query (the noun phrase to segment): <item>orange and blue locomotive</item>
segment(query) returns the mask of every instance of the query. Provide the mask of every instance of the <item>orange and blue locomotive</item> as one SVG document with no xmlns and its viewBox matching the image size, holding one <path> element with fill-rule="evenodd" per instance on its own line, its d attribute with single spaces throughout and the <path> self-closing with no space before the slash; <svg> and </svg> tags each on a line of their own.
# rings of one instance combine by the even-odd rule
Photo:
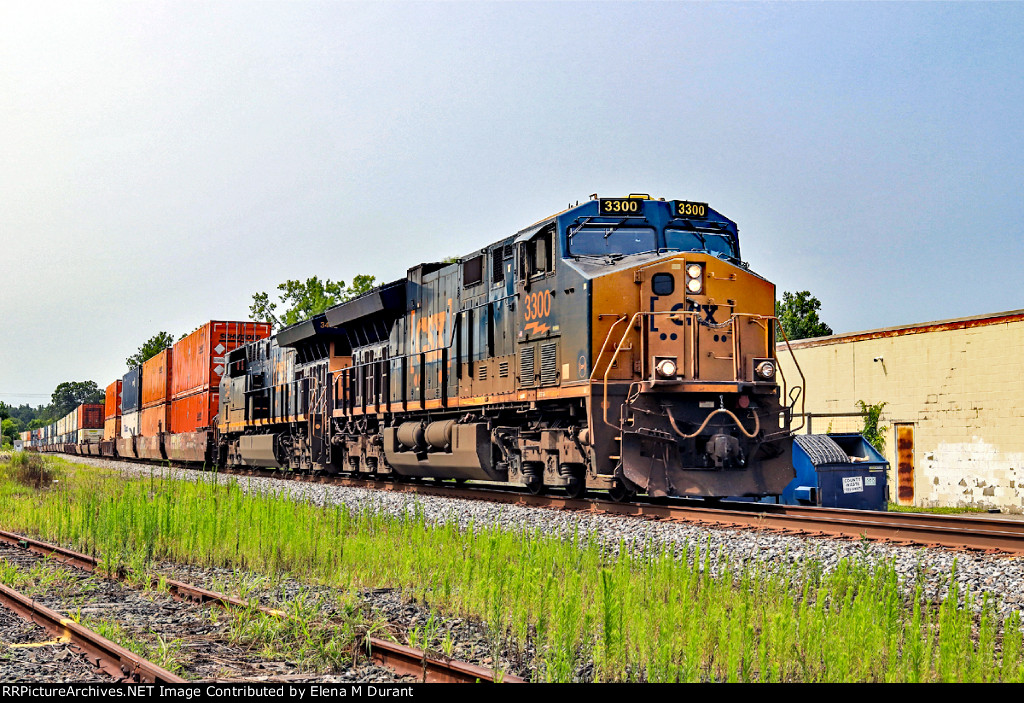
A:
<svg viewBox="0 0 1024 703">
<path fill-rule="evenodd" d="M 639 491 L 654 496 L 752 496 L 781 494 L 792 475 L 789 397 L 775 358 L 774 286 L 741 261 L 737 225 L 704 203 L 635 196 L 589 200 L 451 262 L 419 264 L 401 278 L 264 340 L 231 351 L 220 387 L 219 461 L 231 464 L 399 477 L 491 481 L 522 485 L 535 492 L 559 486 L 572 495 L 599 488 L 622 498 Z"/>
</svg>

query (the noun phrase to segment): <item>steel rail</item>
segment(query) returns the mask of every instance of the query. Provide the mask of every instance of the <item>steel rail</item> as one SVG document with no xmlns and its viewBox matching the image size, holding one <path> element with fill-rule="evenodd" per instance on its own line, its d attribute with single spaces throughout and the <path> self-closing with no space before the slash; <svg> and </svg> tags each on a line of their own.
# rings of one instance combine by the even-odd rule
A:
<svg viewBox="0 0 1024 703">
<path fill-rule="evenodd" d="M 23 619 L 41 626 L 53 636 L 71 643 L 73 648 L 84 654 L 93 665 L 119 681 L 161 684 L 184 684 L 186 680 L 156 665 L 72 620 L 5 585 L 0 584 L 0 604 L 16 613 Z"/>
<path fill-rule="evenodd" d="M 372 659 L 382 665 L 392 669 L 398 674 L 419 676 L 425 683 L 462 683 L 485 682 L 526 683 L 523 679 L 510 675 L 499 676 L 491 669 L 467 662 L 431 658 L 422 650 L 391 642 L 375 637 L 367 637 L 366 642 Z M 0 542 L 7 543 L 50 558 L 60 563 L 94 573 L 101 562 L 95 557 L 8 531 L 0 530 Z M 163 584 L 175 599 L 203 604 L 215 604 L 223 607 L 252 608 L 264 614 L 276 617 L 289 617 L 286 612 L 247 602 L 237 598 L 172 579 L 163 579 Z M 160 577 L 151 577 L 151 583 L 155 586 L 161 582 Z"/>
</svg>

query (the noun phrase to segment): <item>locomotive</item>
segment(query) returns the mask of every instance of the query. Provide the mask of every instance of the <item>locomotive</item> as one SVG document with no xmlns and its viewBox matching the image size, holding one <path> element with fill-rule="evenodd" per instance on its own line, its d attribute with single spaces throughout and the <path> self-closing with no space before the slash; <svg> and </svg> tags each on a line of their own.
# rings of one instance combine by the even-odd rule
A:
<svg viewBox="0 0 1024 703">
<path fill-rule="evenodd" d="M 775 358 L 774 286 L 741 261 L 737 224 L 703 203 L 632 195 L 622 198 L 593 198 L 451 262 L 427 263 L 410 268 L 405 276 L 267 338 L 229 352 L 220 386 L 215 462 L 231 465 L 348 473 L 404 479 L 456 479 L 517 484 L 537 493 L 559 486 L 574 497 L 590 489 L 604 489 L 620 500 L 642 491 L 651 496 L 759 496 L 780 494 L 793 476 L 790 422 L 798 386 L 787 391 Z"/>
<path fill-rule="evenodd" d="M 715 497 L 779 495 L 793 477 L 791 417 L 802 389 L 780 376 L 775 351 L 774 286 L 741 261 L 737 224 L 701 202 L 634 196 L 589 199 L 451 262 L 424 263 L 407 270 L 407 275 L 270 336 L 268 324 L 211 322 L 108 389 L 107 441 L 77 449 L 84 453 L 311 472 L 348 473 L 399 480 L 473 480 L 526 486 L 533 494 L 556 488 L 576 497 L 594 488 L 623 501 L 633 495 Z"/>
</svg>

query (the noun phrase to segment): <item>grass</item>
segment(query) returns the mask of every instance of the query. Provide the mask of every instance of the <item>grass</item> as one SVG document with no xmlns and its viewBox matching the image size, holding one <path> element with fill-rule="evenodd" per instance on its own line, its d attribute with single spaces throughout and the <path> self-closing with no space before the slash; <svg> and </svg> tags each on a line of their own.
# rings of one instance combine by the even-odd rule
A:
<svg viewBox="0 0 1024 703">
<path fill-rule="evenodd" d="M 278 578 L 284 575 L 349 591 L 385 587 L 401 589 L 445 615 L 486 620 L 494 661 L 500 651 L 519 653 L 525 661 L 534 651 L 542 666 L 534 678 L 549 681 L 1024 681 L 1020 615 L 1001 616 L 993 598 L 961 590 L 951 573 L 947 597 L 935 604 L 923 599 L 923 582 L 902 584 L 893 566 L 848 559 L 826 574 L 812 560 L 787 567 L 732 565 L 724 554 L 712 554 L 707 545 L 638 554 L 627 549 L 607 550 L 594 536 L 509 533 L 497 525 L 429 524 L 421 510 L 398 518 L 339 506 L 322 507 L 246 492 L 234 481 L 192 483 L 159 478 L 114 481 L 80 470 L 51 489 L 28 496 L 0 490 L 0 509 L 10 529 L 21 529 L 103 556 L 106 568 L 140 568 L 155 559 L 260 572 Z M 297 629 L 277 638 L 330 660 L 360 633 L 316 631 L 320 603 L 295 599 Z M 238 642 L 259 642 L 270 628 L 294 626 L 242 616 L 233 629 Z M 441 651 L 447 646 L 436 629 L 425 625 L 408 636 Z"/>
<path fill-rule="evenodd" d="M 891 512 L 912 513 L 941 514 L 959 514 L 982 513 L 987 513 L 988 510 L 984 508 L 966 507 L 932 507 L 904 506 L 892 503 L 888 503 L 887 511 Z"/>
<path fill-rule="evenodd" d="M 141 657 L 172 673 L 181 674 L 183 669 L 181 654 L 183 639 L 165 639 L 158 633 L 152 631 L 148 632 L 146 637 L 139 637 L 130 633 L 120 624 L 114 621 L 96 618 L 84 618 L 72 616 L 75 621 Z"/>
<path fill-rule="evenodd" d="M 17 452 L 10 456 L 7 461 L 0 463 L 0 469 L 4 478 L 16 485 L 37 489 L 49 486 L 59 479 L 63 472 L 59 468 L 61 460 L 50 457 L 46 457 L 34 452 Z"/>
</svg>

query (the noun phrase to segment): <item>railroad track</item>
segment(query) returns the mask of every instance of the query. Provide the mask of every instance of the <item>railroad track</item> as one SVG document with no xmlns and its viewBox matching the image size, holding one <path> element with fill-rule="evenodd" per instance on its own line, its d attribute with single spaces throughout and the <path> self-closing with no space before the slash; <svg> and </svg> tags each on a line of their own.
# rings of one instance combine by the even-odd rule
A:
<svg viewBox="0 0 1024 703">
<path fill-rule="evenodd" d="M 379 664 L 388 667 L 400 675 L 412 675 L 427 683 L 463 683 L 486 682 L 525 683 L 523 679 L 507 674 L 500 677 L 491 669 L 467 662 L 431 658 L 422 650 L 368 636 L 367 643 L 371 658 Z M 289 617 L 284 611 L 251 604 L 230 596 L 172 579 L 152 577 L 152 585 L 162 584 L 175 600 L 247 609 L 251 608 L 275 617 Z M 15 533 L 0 530 L 0 541 L 46 557 L 60 564 L 89 572 L 96 572 L 100 559 Z M 129 667 L 132 675 L 142 677 L 134 680 L 153 682 L 149 676 L 171 676 L 177 681 L 155 680 L 161 683 L 186 681 L 161 669 L 152 675 L 146 665 L 154 666 L 142 660 L 133 665 L 134 659 L 116 659 L 116 664 Z M 98 638 L 120 650 L 123 656 L 135 656 L 111 642 Z M 21 614 L 17 607 L 11 607 Z"/>
<path fill-rule="evenodd" d="M 93 631 L 5 585 L 0 584 L 0 605 L 14 612 L 25 620 L 43 627 L 50 635 L 68 642 L 94 666 L 108 674 L 116 681 L 158 684 L 185 684 L 186 680 L 164 669 Z"/>
</svg>

